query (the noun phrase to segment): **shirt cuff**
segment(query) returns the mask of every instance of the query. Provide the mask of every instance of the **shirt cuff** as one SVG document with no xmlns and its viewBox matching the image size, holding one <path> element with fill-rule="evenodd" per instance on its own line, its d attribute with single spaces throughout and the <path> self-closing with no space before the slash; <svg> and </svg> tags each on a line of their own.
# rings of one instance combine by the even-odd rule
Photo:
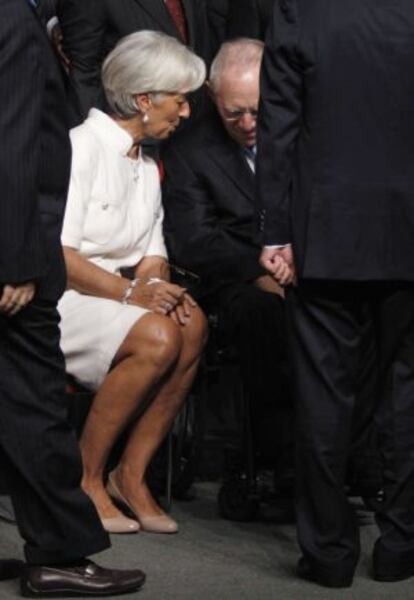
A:
<svg viewBox="0 0 414 600">
<path fill-rule="evenodd" d="M 277 249 L 286 247 L 291 244 L 273 244 L 271 245 L 267 244 L 263 247 L 266 249 Z"/>
<path fill-rule="evenodd" d="M 52 35 L 52 31 L 55 26 L 59 24 L 59 20 L 57 16 L 53 16 L 47 23 L 46 26 L 47 32 L 50 38 Z"/>
</svg>

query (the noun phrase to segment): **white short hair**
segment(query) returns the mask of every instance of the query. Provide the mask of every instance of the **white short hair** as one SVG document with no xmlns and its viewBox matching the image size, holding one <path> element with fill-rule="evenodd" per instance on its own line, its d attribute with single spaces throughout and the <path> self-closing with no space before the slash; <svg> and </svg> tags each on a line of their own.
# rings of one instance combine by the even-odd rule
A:
<svg viewBox="0 0 414 600">
<path fill-rule="evenodd" d="M 239 73 L 241 75 L 246 71 L 260 65 L 262 60 L 264 49 L 264 43 L 259 40 L 247 38 L 238 38 L 233 40 L 223 43 L 213 61 L 211 66 L 209 80 L 210 87 L 213 92 L 217 92 L 220 85 L 220 81 L 223 74 L 231 71 Z"/>
<path fill-rule="evenodd" d="M 206 68 L 203 60 L 175 38 L 156 31 L 143 30 L 129 35 L 121 39 L 105 59 L 102 68 L 102 81 L 107 100 L 110 107 L 116 114 L 123 118 L 130 118 L 139 112 L 136 103 L 135 98 L 137 94 L 156 92 L 177 93 L 187 93 L 198 89 L 204 82 L 206 75 Z"/>
</svg>

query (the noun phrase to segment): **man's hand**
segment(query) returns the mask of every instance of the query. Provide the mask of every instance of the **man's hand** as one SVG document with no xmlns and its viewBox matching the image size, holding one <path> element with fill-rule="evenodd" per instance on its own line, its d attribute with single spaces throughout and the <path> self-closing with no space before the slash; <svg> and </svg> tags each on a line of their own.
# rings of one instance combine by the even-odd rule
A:
<svg viewBox="0 0 414 600">
<path fill-rule="evenodd" d="M 56 23 L 51 30 L 50 34 L 52 45 L 54 46 L 55 50 L 59 57 L 65 69 L 69 71 L 70 65 L 70 60 L 66 55 L 63 50 L 63 36 L 61 28 L 59 24 L 60 23 Z"/>
<path fill-rule="evenodd" d="M 0 313 L 10 316 L 14 316 L 32 300 L 35 294 L 35 286 L 33 282 L 27 282 L 22 284 L 5 284 L 2 289 L 0 301 Z"/>
<path fill-rule="evenodd" d="M 296 284 L 296 270 L 294 262 L 293 253 L 291 244 L 278 248 L 263 248 L 260 258 L 260 264 L 268 271 L 271 276 L 283 286 L 292 284 Z"/>
</svg>

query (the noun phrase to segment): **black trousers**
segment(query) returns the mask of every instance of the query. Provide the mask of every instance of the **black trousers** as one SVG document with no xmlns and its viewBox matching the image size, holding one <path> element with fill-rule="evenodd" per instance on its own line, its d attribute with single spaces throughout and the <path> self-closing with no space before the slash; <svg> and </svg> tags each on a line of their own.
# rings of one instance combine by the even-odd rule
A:
<svg viewBox="0 0 414 600">
<path fill-rule="evenodd" d="M 49 241 L 52 249 L 49 274 L 38 288 L 35 300 L 14 317 L 0 316 L 0 463 L 14 507 L 19 530 L 25 541 L 25 555 L 29 564 L 48 564 L 72 561 L 100 551 L 109 546 L 109 538 L 103 530 L 94 505 L 79 487 L 82 473 L 81 459 L 75 434 L 68 425 L 65 392 L 65 364 L 59 345 L 60 340 L 59 317 L 56 307 L 57 300 L 64 288 L 65 275 L 57 231 Z"/>
<path fill-rule="evenodd" d="M 344 492 L 345 475 L 350 450 L 358 380 L 361 340 L 369 319 L 374 329 L 378 354 L 377 383 L 377 425 L 381 435 L 384 464 L 386 502 L 377 519 L 381 534 L 377 544 L 392 560 L 404 559 L 414 551 L 414 289 L 410 284 L 364 283 L 300 282 L 299 286 L 289 293 L 287 302 L 291 329 L 291 343 L 297 403 L 297 521 L 299 544 L 314 571 L 322 577 L 343 578 L 353 574 L 359 555 L 359 533 L 355 518 Z"/>
</svg>

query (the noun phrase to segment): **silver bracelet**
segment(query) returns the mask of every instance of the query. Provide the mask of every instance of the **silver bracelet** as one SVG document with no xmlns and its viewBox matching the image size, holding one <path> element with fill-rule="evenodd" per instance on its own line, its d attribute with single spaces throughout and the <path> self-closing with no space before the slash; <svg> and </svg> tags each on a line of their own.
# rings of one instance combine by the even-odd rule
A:
<svg viewBox="0 0 414 600">
<path fill-rule="evenodd" d="M 140 280 L 140 278 L 136 278 L 132 280 L 131 280 L 128 287 L 126 288 L 122 297 L 121 302 L 124 305 L 128 304 L 128 301 L 132 294 L 134 289 L 137 285 Z"/>
</svg>

